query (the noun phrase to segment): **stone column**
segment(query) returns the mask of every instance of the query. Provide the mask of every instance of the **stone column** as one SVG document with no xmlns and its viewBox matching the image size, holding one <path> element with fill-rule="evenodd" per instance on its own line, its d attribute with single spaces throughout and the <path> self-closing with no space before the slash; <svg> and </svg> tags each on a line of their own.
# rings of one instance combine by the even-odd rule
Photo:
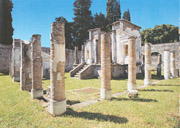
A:
<svg viewBox="0 0 180 128">
<path fill-rule="evenodd" d="M 116 55 L 117 57 L 116 52 L 116 31 L 114 29 L 112 32 L 112 62 L 115 63 L 116 63 Z"/>
<path fill-rule="evenodd" d="M 95 57 L 94 63 L 97 64 L 98 62 L 98 42 L 99 41 L 95 40 L 95 52 L 94 50 L 95 54 L 95 56 L 94 59 Z"/>
<path fill-rule="evenodd" d="M 171 73 L 173 78 L 177 77 L 176 76 L 176 72 L 175 59 L 175 52 L 173 52 L 175 51 L 171 52 L 171 67 L 170 65 L 171 69 Z"/>
<path fill-rule="evenodd" d="M 106 100 L 111 99 L 111 62 L 110 49 L 111 51 L 110 44 L 111 40 L 110 39 L 110 35 L 109 33 L 105 33 L 101 35 L 101 98 Z"/>
<path fill-rule="evenodd" d="M 41 47 L 41 35 L 33 35 L 31 39 L 31 59 L 32 57 L 31 61 L 32 69 L 31 67 L 32 77 L 32 84 L 31 95 L 33 99 L 35 99 L 43 97 L 42 79 L 42 64 Z"/>
<path fill-rule="evenodd" d="M 85 61 L 85 55 L 84 57 L 85 52 L 84 54 L 85 50 L 84 45 L 82 45 L 81 48 L 81 63 L 84 63 Z"/>
<path fill-rule="evenodd" d="M 60 22 L 53 22 L 51 28 L 51 46 L 50 65 L 50 73 L 51 77 L 50 78 L 51 90 L 50 109 L 50 113 L 53 115 L 60 115 L 66 112 L 66 106 L 65 87 L 65 32 L 64 23 Z"/>
<path fill-rule="evenodd" d="M 21 61 L 20 74 L 20 89 L 23 90 L 24 90 L 25 84 L 25 63 L 24 50 L 25 45 L 21 40 Z"/>
<path fill-rule="evenodd" d="M 19 82 L 20 80 L 20 46 L 21 40 L 19 39 L 14 39 L 13 42 L 13 46 L 12 50 L 13 48 L 12 53 L 12 67 L 13 65 L 12 70 L 13 68 L 12 73 L 13 81 L 16 82 L 14 81 Z"/>
<path fill-rule="evenodd" d="M 128 88 L 127 86 L 128 91 L 136 90 L 137 89 L 136 84 L 136 39 L 135 37 L 131 37 L 129 40 L 128 47 Z"/>
<path fill-rule="evenodd" d="M 151 59 L 151 44 L 149 43 L 145 43 L 145 74 L 144 85 L 147 86 L 151 84 L 152 75 L 151 74 L 151 62 L 152 64 Z"/>
<path fill-rule="evenodd" d="M 161 55 L 159 53 L 158 57 L 158 61 L 157 70 L 157 76 L 161 77 Z"/>
<path fill-rule="evenodd" d="M 74 60 L 75 60 L 74 64 L 78 64 L 78 48 L 79 47 L 75 46 L 74 51 Z"/>
<path fill-rule="evenodd" d="M 168 50 L 166 51 L 164 51 L 164 79 L 169 79 L 170 77 L 170 54 Z"/>
</svg>

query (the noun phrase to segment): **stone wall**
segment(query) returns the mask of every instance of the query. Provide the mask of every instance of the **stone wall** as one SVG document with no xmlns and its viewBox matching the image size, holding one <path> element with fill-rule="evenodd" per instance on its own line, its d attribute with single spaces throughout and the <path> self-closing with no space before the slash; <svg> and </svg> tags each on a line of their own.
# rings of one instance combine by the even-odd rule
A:
<svg viewBox="0 0 180 128">
<path fill-rule="evenodd" d="M 152 65 L 154 69 L 157 65 L 158 63 L 158 56 L 154 55 L 158 53 L 162 55 L 161 61 L 162 59 L 162 65 L 164 62 L 163 63 L 164 57 L 164 50 L 176 51 L 174 52 L 176 52 L 175 57 L 176 69 L 179 69 L 180 68 L 179 59 L 179 50 L 180 42 L 176 43 L 168 43 L 160 44 L 152 45 L 151 53 L 153 54 L 152 57 Z M 142 46 L 142 53 L 144 56 L 144 46 Z"/>
<path fill-rule="evenodd" d="M 73 69 L 73 65 L 75 61 L 75 55 L 74 50 L 68 49 L 66 49 L 66 60 L 65 71 L 68 72 Z M 46 53 L 46 54 L 50 55 L 50 48 L 44 47 L 42 47 L 42 52 Z M 81 62 L 81 51 L 78 51 L 78 62 Z"/>
<path fill-rule="evenodd" d="M 10 61 L 11 55 L 12 45 L 4 45 L 0 44 L 0 73 L 3 73 L 8 74 L 9 73 Z"/>
</svg>

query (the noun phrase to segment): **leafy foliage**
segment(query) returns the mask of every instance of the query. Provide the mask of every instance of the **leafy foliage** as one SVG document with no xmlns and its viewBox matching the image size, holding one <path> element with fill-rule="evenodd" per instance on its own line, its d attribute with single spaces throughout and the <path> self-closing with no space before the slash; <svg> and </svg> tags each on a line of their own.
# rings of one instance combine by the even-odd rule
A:
<svg viewBox="0 0 180 128">
<path fill-rule="evenodd" d="M 120 5 L 120 1 L 114 0 L 108 0 L 107 5 L 107 10 L 106 8 L 107 14 L 107 20 L 108 24 L 107 29 L 108 31 L 112 31 L 111 30 L 112 25 L 111 24 L 116 21 L 120 19 L 121 19 L 121 12 Z"/>
<path fill-rule="evenodd" d="M 128 10 L 124 12 L 123 17 L 124 20 L 131 21 L 130 13 L 129 8 Z"/>
<path fill-rule="evenodd" d="M 13 4 L 11 0 L 0 0 L 0 44 L 11 45 L 13 41 L 12 40 L 13 30 L 14 32 L 12 25 L 12 18 L 11 11 L 12 13 Z"/>
<path fill-rule="evenodd" d="M 99 14 L 96 13 L 94 16 L 94 28 L 101 28 L 101 30 L 106 31 L 107 21 L 105 15 L 101 13 Z"/>
<path fill-rule="evenodd" d="M 74 3 L 74 13 L 75 17 L 73 18 L 74 20 L 74 30 L 73 35 L 74 39 L 73 40 L 74 44 L 80 48 L 82 47 L 80 46 L 84 44 L 84 43 L 88 38 L 88 30 L 92 28 L 93 24 L 93 17 L 92 17 L 90 9 L 92 1 L 90 0 L 76 0 Z"/>
<path fill-rule="evenodd" d="M 143 44 L 146 42 L 151 42 L 152 44 L 167 43 L 177 42 L 179 41 L 178 28 L 178 27 L 171 25 L 167 25 L 163 24 L 161 25 L 157 25 L 152 29 L 146 29 L 141 32 L 141 36 Z"/>
</svg>

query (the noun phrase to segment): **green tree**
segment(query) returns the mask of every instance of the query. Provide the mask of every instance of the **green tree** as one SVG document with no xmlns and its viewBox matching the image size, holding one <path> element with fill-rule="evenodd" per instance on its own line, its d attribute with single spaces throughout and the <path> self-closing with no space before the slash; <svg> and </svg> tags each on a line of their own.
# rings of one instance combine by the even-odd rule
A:
<svg viewBox="0 0 180 128">
<path fill-rule="evenodd" d="M 92 1 L 90 0 L 76 0 L 74 3 L 74 13 L 75 17 L 73 18 L 74 20 L 74 24 L 73 28 L 74 26 L 73 41 L 74 45 L 78 46 L 80 50 L 82 44 L 84 44 L 84 43 L 88 38 L 88 30 L 92 28 L 93 24 L 93 19 L 90 9 Z"/>
<path fill-rule="evenodd" d="M 107 21 L 105 15 L 101 13 L 99 14 L 96 13 L 94 16 L 94 28 L 101 28 L 101 30 L 106 31 Z"/>
<path fill-rule="evenodd" d="M 129 8 L 128 10 L 124 12 L 123 17 L 124 20 L 131 21 L 130 13 Z"/>
<path fill-rule="evenodd" d="M 13 4 L 11 0 L 0 0 L 0 44 L 11 45 L 13 41 L 12 37 L 13 35 L 13 30 L 14 32 L 12 25 L 12 18 L 11 11 L 12 13 Z"/>
<path fill-rule="evenodd" d="M 73 36 L 72 38 L 73 30 L 73 26 L 72 28 L 73 24 L 72 22 L 68 22 L 64 17 L 59 17 L 54 20 L 59 21 L 66 23 L 65 24 L 65 34 L 66 48 L 71 49 L 73 49 L 74 45 L 73 47 Z"/>
<path fill-rule="evenodd" d="M 120 18 L 121 20 L 121 12 L 120 5 L 120 1 L 114 0 L 108 0 L 107 5 L 106 14 L 107 12 L 107 19 L 108 25 L 107 26 L 107 30 L 110 31 L 112 30 L 112 23 L 119 20 Z"/>
<path fill-rule="evenodd" d="M 141 33 L 141 37 L 143 45 L 146 42 L 151 42 L 153 44 L 167 43 L 178 42 L 179 40 L 178 27 L 171 25 L 167 25 L 163 24 L 161 25 L 157 25 L 152 29 L 144 29 Z"/>
</svg>

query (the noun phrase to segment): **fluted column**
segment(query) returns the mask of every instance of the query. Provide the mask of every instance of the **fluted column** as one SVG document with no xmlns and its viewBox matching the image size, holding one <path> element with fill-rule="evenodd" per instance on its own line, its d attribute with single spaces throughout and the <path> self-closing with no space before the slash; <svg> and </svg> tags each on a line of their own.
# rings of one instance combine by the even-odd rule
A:
<svg viewBox="0 0 180 128">
<path fill-rule="evenodd" d="M 135 37 L 131 37 L 129 40 L 128 47 L 128 91 L 135 90 L 137 89 L 136 84 L 136 39 Z"/>
<path fill-rule="evenodd" d="M 60 22 L 53 22 L 51 28 L 51 47 L 50 66 L 50 77 L 51 90 L 50 109 L 50 113 L 53 115 L 60 115 L 66 112 L 66 106 L 65 87 L 65 36 L 64 23 Z"/>
<path fill-rule="evenodd" d="M 31 58 L 32 58 L 31 62 L 32 68 L 31 67 L 32 77 L 32 84 L 31 95 L 33 99 L 35 99 L 43 97 L 42 79 L 42 64 L 41 47 L 41 35 L 33 35 L 31 39 Z"/>
<path fill-rule="evenodd" d="M 170 68 L 172 76 L 174 79 L 176 76 L 176 71 L 175 58 L 175 52 L 173 52 L 175 51 L 171 52 L 171 67 L 170 65 L 171 69 Z"/>
<path fill-rule="evenodd" d="M 101 35 L 101 98 L 106 100 L 111 99 L 111 64 L 110 49 L 111 49 L 110 46 L 110 35 L 109 33 L 105 33 Z"/>
<path fill-rule="evenodd" d="M 166 51 L 164 51 L 164 79 L 169 79 L 170 77 L 170 54 L 168 50 Z"/>
<path fill-rule="evenodd" d="M 151 62 L 152 64 L 151 59 L 151 44 L 149 43 L 145 43 L 145 74 L 144 85 L 147 86 L 151 84 L 152 75 L 151 74 L 151 65 L 152 67 Z"/>
</svg>

